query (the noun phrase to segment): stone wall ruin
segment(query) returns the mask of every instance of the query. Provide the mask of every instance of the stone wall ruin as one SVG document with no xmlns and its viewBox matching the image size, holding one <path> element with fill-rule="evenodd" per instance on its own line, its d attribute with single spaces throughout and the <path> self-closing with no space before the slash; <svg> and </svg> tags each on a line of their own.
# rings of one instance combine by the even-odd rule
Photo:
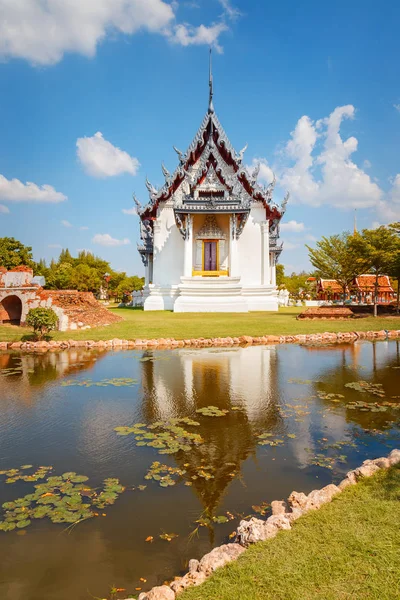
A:
<svg viewBox="0 0 400 600">
<path fill-rule="evenodd" d="M 120 317 L 110 312 L 96 300 L 91 292 L 79 292 L 75 290 L 46 290 L 36 282 L 38 278 L 33 278 L 33 270 L 21 266 L 8 271 L 4 267 L 0 267 L 0 324 L 25 325 L 27 315 L 30 309 L 40 307 L 53 309 L 58 318 L 58 330 L 62 331 L 84 329 L 88 329 L 92 327 L 108 325 L 122 319 Z"/>
</svg>

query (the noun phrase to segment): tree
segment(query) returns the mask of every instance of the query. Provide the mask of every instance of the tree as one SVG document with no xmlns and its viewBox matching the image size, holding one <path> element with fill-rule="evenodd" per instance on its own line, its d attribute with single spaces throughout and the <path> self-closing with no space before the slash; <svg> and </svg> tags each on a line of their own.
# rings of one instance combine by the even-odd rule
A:
<svg viewBox="0 0 400 600">
<path fill-rule="evenodd" d="M 284 284 L 285 273 L 284 270 L 284 265 L 280 264 L 277 264 L 276 267 L 276 284 L 278 288 Z"/>
<path fill-rule="evenodd" d="M 96 269 L 91 267 L 87 264 L 82 263 L 77 265 L 71 272 L 69 282 L 69 287 L 76 290 L 80 291 L 91 292 L 97 293 L 98 292 L 102 282 L 102 280 L 98 273 Z"/>
<path fill-rule="evenodd" d="M 144 278 L 140 278 L 137 276 L 130 277 L 125 277 L 119 284 L 115 292 L 116 297 L 117 301 L 128 302 L 132 299 L 132 292 L 141 290 L 145 284 Z"/>
<path fill-rule="evenodd" d="M 26 319 L 26 324 L 34 329 L 34 334 L 38 339 L 42 339 L 44 335 L 55 329 L 58 323 L 58 318 L 55 312 L 50 308 L 39 308 L 29 309 Z"/>
<path fill-rule="evenodd" d="M 398 257 L 400 250 L 399 236 L 397 235 L 395 230 L 385 226 L 381 226 L 371 230 L 364 229 L 361 234 L 354 234 L 352 241 L 352 246 L 357 255 L 366 263 L 367 269 L 375 275 L 374 308 L 374 317 L 377 317 L 377 309 L 379 282 L 379 277 L 383 275 L 387 275 L 393 267 Z"/>
<path fill-rule="evenodd" d="M 51 275 L 53 275 L 52 280 L 52 285 L 56 289 L 71 289 L 71 279 L 73 271 L 73 266 L 69 263 L 60 263 Z"/>
<path fill-rule="evenodd" d="M 4 267 L 8 270 L 18 266 L 23 265 L 33 269 L 35 266 L 32 256 L 32 248 L 24 245 L 13 237 L 4 237 L 0 239 L 0 266 Z"/>
<path fill-rule="evenodd" d="M 352 244 L 353 236 L 346 232 L 334 235 L 327 237 L 323 236 L 321 240 L 317 242 L 315 249 L 306 246 L 309 252 L 310 261 L 317 271 L 317 275 L 323 278 L 336 280 L 342 288 L 344 304 L 347 291 L 355 277 L 361 275 L 368 266 L 368 260 L 362 255 L 357 250 Z"/>
<path fill-rule="evenodd" d="M 296 301 L 304 299 L 304 295 L 311 291 L 308 282 L 309 274 L 304 271 L 298 274 L 293 272 L 290 276 L 284 276 L 284 286 L 288 291 L 291 298 Z"/>
<path fill-rule="evenodd" d="M 396 222 L 389 225 L 389 230 L 395 233 L 398 237 L 399 248 L 395 256 L 392 264 L 388 272 L 391 277 L 397 281 L 397 298 L 396 311 L 398 315 L 400 311 L 400 222 Z"/>
</svg>

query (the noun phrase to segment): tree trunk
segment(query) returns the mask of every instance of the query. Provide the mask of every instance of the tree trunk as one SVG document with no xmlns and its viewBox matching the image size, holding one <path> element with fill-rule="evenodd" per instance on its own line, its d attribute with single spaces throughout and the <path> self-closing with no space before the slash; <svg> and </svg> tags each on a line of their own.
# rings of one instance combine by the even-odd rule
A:
<svg viewBox="0 0 400 600">
<path fill-rule="evenodd" d="M 374 317 L 377 317 L 377 307 L 378 294 L 379 278 L 379 274 L 377 271 L 375 281 L 374 304 Z"/>
<path fill-rule="evenodd" d="M 346 284 L 342 286 L 343 296 L 342 298 L 343 302 L 342 300 L 342 305 L 345 306 L 346 292 L 347 285 Z"/>
</svg>

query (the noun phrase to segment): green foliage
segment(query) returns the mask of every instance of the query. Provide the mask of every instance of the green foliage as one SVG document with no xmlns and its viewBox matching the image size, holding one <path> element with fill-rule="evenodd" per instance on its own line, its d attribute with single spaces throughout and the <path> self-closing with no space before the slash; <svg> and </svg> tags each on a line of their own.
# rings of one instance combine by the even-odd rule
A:
<svg viewBox="0 0 400 600">
<path fill-rule="evenodd" d="M 400 249 L 396 254 L 387 273 L 391 276 L 393 284 L 397 283 L 397 313 L 400 313 Z M 400 222 L 396 222 L 389 225 L 389 229 L 397 235 L 400 244 Z"/>
<path fill-rule="evenodd" d="M 102 279 L 95 267 L 90 267 L 88 264 L 82 263 L 76 265 L 73 269 L 70 278 L 69 284 L 71 289 L 75 289 L 80 291 L 89 292 L 97 292 L 100 288 L 102 281 Z"/>
<path fill-rule="evenodd" d="M 388 227 L 383 226 L 370 230 L 364 229 L 361 234 L 357 234 L 352 237 L 351 244 L 353 251 L 360 260 L 364 262 L 367 270 L 375 275 L 374 314 L 375 318 L 377 315 L 377 301 L 379 277 L 390 273 L 394 266 L 400 264 L 399 256 L 400 252 L 400 239 L 395 229 Z"/>
<path fill-rule="evenodd" d="M 144 478 L 147 480 L 153 480 L 159 483 L 160 487 L 168 487 L 173 486 L 177 483 L 174 477 L 181 477 L 187 472 L 181 469 L 162 464 L 158 461 L 154 461 Z"/>
<path fill-rule="evenodd" d="M 132 292 L 141 290 L 143 287 L 146 279 L 136 276 L 128 277 L 124 276 L 120 281 L 115 289 L 113 294 L 116 300 L 121 302 L 128 303 L 132 298 Z M 119 275 L 125 275 L 124 273 Z"/>
<path fill-rule="evenodd" d="M 304 271 L 298 274 L 293 273 L 289 276 L 284 276 L 283 281 L 284 287 L 288 290 L 290 297 L 294 300 L 299 300 L 303 299 L 306 295 L 312 296 L 313 290 L 313 286 L 307 281 L 310 275 Z"/>
<path fill-rule="evenodd" d="M 354 278 L 364 273 L 368 267 L 368 261 L 364 255 L 358 251 L 353 242 L 355 236 L 345 233 L 324 237 L 316 243 L 316 248 L 307 247 L 311 264 L 316 268 L 318 276 L 323 278 L 336 280 L 342 288 L 343 292 L 343 300 L 346 296 L 346 291 L 350 286 Z"/>
<path fill-rule="evenodd" d="M 142 423 L 138 423 L 132 426 L 121 426 L 114 429 L 118 435 L 123 436 L 134 434 L 138 446 L 146 446 L 154 448 L 158 450 L 159 454 L 174 454 L 180 451 L 189 452 L 192 447 L 203 443 L 203 439 L 199 434 L 191 433 L 184 429 L 181 425 L 184 424 L 188 426 L 199 426 L 199 423 L 187 417 L 171 419 L 165 422 L 159 421 L 147 426 Z"/>
<path fill-rule="evenodd" d="M 61 387 L 68 387 L 73 386 L 84 387 L 88 388 L 93 386 L 100 387 L 114 386 L 115 387 L 132 387 L 139 382 L 135 379 L 129 378 L 113 378 L 111 379 L 107 378 L 99 381 L 93 381 L 89 379 L 81 380 L 77 379 L 69 380 L 65 380 L 61 382 Z"/>
<path fill-rule="evenodd" d="M 8 270 L 21 265 L 34 269 L 35 265 L 32 256 L 32 248 L 24 245 L 13 237 L 4 237 L 0 239 L 0 266 L 4 267 Z"/>
<path fill-rule="evenodd" d="M 55 329 L 58 323 L 58 318 L 55 312 L 50 308 L 45 308 L 37 307 L 39 308 L 30 309 L 27 315 L 26 324 L 34 329 L 34 333 L 40 338 L 47 334 L 51 331 Z"/>
<path fill-rule="evenodd" d="M 26 482 L 32 482 L 45 479 L 45 481 L 35 485 L 35 491 L 15 500 L 3 503 L 2 507 L 4 512 L 0 524 L 0 531 L 7 532 L 16 529 L 24 529 L 30 525 L 33 520 L 47 518 L 54 523 L 62 523 L 75 524 L 81 521 L 97 516 L 96 509 L 103 509 L 107 506 L 114 504 L 118 497 L 125 489 L 116 478 L 104 479 L 103 488 L 99 490 L 91 489 L 87 483 L 88 477 L 71 472 L 67 472 L 60 476 L 47 476 L 53 467 L 40 467 L 30 475 L 24 472 L 32 466 L 25 465 L 17 469 L 11 469 L 4 471 L 0 471 L 0 475 L 5 475 L 7 478 L 6 483 L 12 484 L 20 480 Z"/>
<path fill-rule="evenodd" d="M 144 284 L 144 279 L 137 276 L 127 277 L 125 273 L 115 272 L 107 261 L 89 252 L 83 251 L 79 252 L 77 257 L 73 257 L 68 249 L 62 249 L 58 261 L 52 260 L 48 267 L 43 259 L 37 264 L 35 272 L 46 277 L 46 287 L 50 289 L 71 289 L 98 294 L 102 287 L 107 290 L 109 295 L 121 300 L 126 290 L 129 295 L 134 290 L 141 290 Z"/>
<path fill-rule="evenodd" d="M 204 416 L 215 417 L 221 417 L 226 415 L 229 411 L 225 409 L 220 409 L 217 407 L 211 405 L 209 406 L 200 408 L 196 410 L 196 413 L 198 413 Z"/>
<path fill-rule="evenodd" d="M 284 284 L 285 274 L 284 265 L 282 264 L 277 264 L 276 267 L 276 283 L 278 287 L 282 286 Z"/>
</svg>

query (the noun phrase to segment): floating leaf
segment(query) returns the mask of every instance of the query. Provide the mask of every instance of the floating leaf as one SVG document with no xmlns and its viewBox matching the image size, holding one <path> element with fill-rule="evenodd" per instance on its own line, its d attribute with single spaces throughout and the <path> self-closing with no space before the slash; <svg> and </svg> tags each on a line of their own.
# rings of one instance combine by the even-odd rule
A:
<svg viewBox="0 0 400 600">
<path fill-rule="evenodd" d="M 214 523 L 220 524 L 227 523 L 229 520 L 227 516 L 223 515 L 219 516 L 213 516 L 212 519 Z"/>
<path fill-rule="evenodd" d="M 192 433 L 181 427 L 181 423 L 192 426 L 198 426 L 198 423 L 186 417 L 179 419 L 171 419 L 165 422 L 159 421 L 147 426 L 141 423 L 136 424 L 130 427 L 120 427 L 114 428 L 118 435 L 124 435 L 135 434 L 136 446 L 146 446 L 151 447 L 159 451 L 159 454 L 174 454 L 180 451 L 189 451 L 193 445 L 198 445 L 204 442 L 199 434 Z"/>
<path fill-rule="evenodd" d="M 226 415 L 229 411 L 224 409 L 220 409 L 217 407 L 211 405 L 209 406 L 197 409 L 196 412 L 204 416 L 217 417 L 221 417 Z"/>
<path fill-rule="evenodd" d="M 178 534 L 173 533 L 167 534 L 169 533 L 164 533 L 159 535 L 160 539 L 170 542 L 174 539 L 178 537 Z"/>
</svg>

